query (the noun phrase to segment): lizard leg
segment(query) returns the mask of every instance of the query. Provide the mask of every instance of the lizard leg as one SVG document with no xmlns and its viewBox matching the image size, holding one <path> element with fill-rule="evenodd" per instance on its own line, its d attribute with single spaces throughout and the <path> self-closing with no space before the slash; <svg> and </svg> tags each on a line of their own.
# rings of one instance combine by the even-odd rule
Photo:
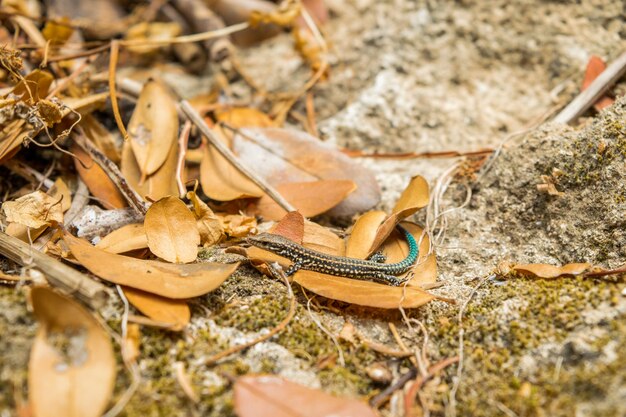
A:
<svg viewBox="0 0 626 417">
<path fill-rule="evenodd" d="M 285 272 L 286 275 L 289 276 L 293 275 L 296 272 L 302 267 L 302 264 L 299 262 L 294 262 Z"/>
<path fill-rule="evenodd" d="M 388 284 L 392 286 L 399 286 L 404 283 L 408 280 L 407 278 L 403 279 L 399 279 L 398 277 L 391 275 L 385 275 L 382 280 L 383 282 Z"/>
<path fill-rule="evenodd" d="M 383 263 L 385 262 L 387 258 L 382 251 L 377 251 L 368 258 L 368 260 L 379 263 Z"/>
</svg>

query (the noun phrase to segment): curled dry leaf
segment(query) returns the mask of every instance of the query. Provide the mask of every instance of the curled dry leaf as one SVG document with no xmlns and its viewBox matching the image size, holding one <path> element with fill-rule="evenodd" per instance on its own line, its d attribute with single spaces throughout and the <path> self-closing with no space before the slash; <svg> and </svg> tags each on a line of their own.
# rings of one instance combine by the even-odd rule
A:
<svg viewBox="0 0 626 417">
<path fill-rule="evenodd" d="M 75 156 L 74 163 L 77 171 L 81 178 L 85 183 L 90 191 L 106 209 L 113 209 L 126 207 L 128 205 L 125 199 L 117 187 L 101 167 L 81 148 L 75 144 L 71 147 L 71 151 Z"/>
<path fill-rule="evenodd" d="M 199 232 L 202 245 L 207 246 L 211 246 L 217 244 L 224 236 L 224 228 L 220 220 L 208 206 L 208 205 L 201 201 L 194 191 L 187 192 L 187 197 L 193 204 L 197 227 Z"/>
<path fill-rule="evenodd" d="M 376 413 L 364 403 L 354 399 L 336 397 L 325 393 L 320 390 L 309 388 L 289 381 L 277 376 L 269 375 L 248 375 L 238 378 L 235 384 L 234 391 L 235 411 L 239 417 L 329 417 L 333 416 L 350 417 L 377 417 Z"/>
<path fill-rule="evenodd" d="M 371 255 L 382 243 L 389 235 L 400 221 L 415 213 L 420 209 L 428 205 L 429 201 L 429 189 L 427 181 L 422 176 L 417 176 L 412 178 L 409 184 L 405 189 L 394 207 L 389 217 L 378 227 L 375 238 L 370 248 L 368 255 Z"/>
<path fill-rule="evenodd" d="M 384 211 L 370 211 L 360 216 L 356 221 L 353 227 L 346 246 L 346 256 L 353 258 L 366 259 L 370 254 L 378 229 L 388 216 Z"/>
<path fill-rule="evenodd" d="M 9 235 L 17 238 L 25 242 L 30 242 L 35 240 L 48 228 L 47 224 L 38 228 L 30 228 L 23 224 L 13 222 L 8 225 L 5 232 Z M 64 181 L 59 176 L 53 186 L 48 190 L 47 194 L 55 201 L 60 201 L 61 210 L 65 212 L 71 207 L 71 193 Z"/>
<path fill-rule="evenodd" d="M 158 322 L 169 325 L 170 330 L 180 331 L 189 323 L 190 317 L 190 310 L 186 300 L 176 300 L 163 297 L 143 291 L 128 287 L 125 287 L 123 291 L 129 302 L 137 309 L 148 317 Z"/>
<path fill-rule="evenodd" d="M 207 143 L 204 143 L 204 151 L 200 167 L 200 181 L 203 191 L 209 198 L 219 201 L 229 201 L 242 198 L 253 198 L 260 197 L 264 194 L 262 190 L 247 177 L 225 159 L 214 147 Z M 226 144 L 229 145 L 228 139 L 224 136 L 220 130 L 214 129 L 216 136 Z"/>
<path fill-rule="evenodd" d="M 511 267 L 511 269 L 523 274 L 534 276 L 538 278 L 544 278 L 548 279 L 561 277 L 564 276 L 574 276 L 583 274 L 593 266 L 589 263 L 574 263 L 572 264 L 567 264 L 560 267 L 547 264 L 518 264 Z"/>
<path fill-rule="evenodd" d="M 179 147 L 177 142 L 171 147 L 164 163 L 156 172 L 142 179 L 142 174 L 129 142 L 125 142 L 122 148 L 121 170 L 131 187 L 142 196 L 154 201 L 170 195 L 178 195 L 178 189 L 176 181 L 176 169 Z M 185 182 L 183 178 L 181 182 Z"/>
<path fill-rule="evenodd" d="M 30 354 L 28 383 L 29 387 L 29 400 L 35 417 L 75 416 L 98 417 L 103 414 L 113 390 L 116 371 L 116 364 L 110 339 L 107 333 L 93 316 L 75 301 L 46 287 L 34 287 L 31 292 L 31 297 L 34 313 L 40 325 Z"/>
<path fill-rule="evenodd" d="M 41 191 L 35 191 L 35 192 L 25 195 L 13 201 L 8 201 L 2 204 L 2 209 L 4 210 L 7 222 L 14 222 L 32 228 L 37 228 L 50 225 L 54 222 L 63 223 L 62 198 L 55 198 Z"/>
<path fill-rule="evenodd" d="M 255 168 L 256 172 L 274 186 L 287 183 L 327 180 L 351 180 L 357 185 L 357 189 L 338 205 L 329 211 L 329 215 L 345 217 L 366 211 L 379 202 L 380 192 L 376 179 L 371 172 L 331 146 L 321 142 L 316 138 L 303 132 L 277 128 L 245 128 L 233 137 L 232 148 L 244 164 Z"/>
<path fill-rule="evenodd" d="M 200 235 L 196 226 L 196 221 L 193 214 L 178 197 L 166 197 L 152 204 L 146 214 L 144 224 L 149 248 L 153 254 L 170 262 L 181 263 L 193 262 L 197 257 Z"/>
<path fill-rule="evenodd" d="M 251 233 L 256 231 L 257 223 L 256 218 L 254 217 L 238 214 L 234 215 L 218 215 L 218 217 L 226 234 L 232 237 L 244 237 Z"/>
<path fill-rule="evenodd" d="M 133 251 L 133 250 L 144 249 L 148 247 L 147 236 L 143 224 L 136 223 L 126 225 L 112 232 L 99 241 L 96 245 L 96 247 L 107 252 L 116 254 Z"/>
<path fill-rule="evenodd" d="M 147 261 L 109 253 L 94 247 L 84 241 L 67 233 L 62 237 L 69 247 L 74 257 L 87 269 L 104 280 L 138 289 L 168 298 L 179 299 L 191 298 L 206 294 L 218 287 L 235 271 L 239 264 L 202 263 L 185 265 L 173 264 L 156 261 Z"/>
<path fill-rule="evenodd" d="M 143 179 L 155 172 L 164 164 L 169 152 L 177 138 L 178 132 L 178 117 L 175 104 L 167 89 L 157 81 L 149 80 L 144 86 L 138 99 L 136 107 L 128 126 L 131 146 Z"/>
<path fill-rule="evenodd" d="M 355 183 L 350 180 L 320 180 L 322 181 L 299 182 L 276 185 L 276 190 L 297 210 L 305 217 L 313 217 L 323 213 L 335 207 L 357 188 Z M 280 220 L 287 212 L 272 199 L 268 195 L 264 194 L 251 208 L 254 213 L 270 220 Z"/>
</svg>

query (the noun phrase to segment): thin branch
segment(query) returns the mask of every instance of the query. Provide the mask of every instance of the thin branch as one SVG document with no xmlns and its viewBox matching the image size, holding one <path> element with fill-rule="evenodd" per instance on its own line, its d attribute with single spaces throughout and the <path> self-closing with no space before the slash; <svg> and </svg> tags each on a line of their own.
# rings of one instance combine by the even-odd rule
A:
<svg viewBox="0 0 626 417">
<path fill-rule="evenodd" d="M 188 101 L 183 100 L 179 103 L 179 107 L 186 116 L 200 131 L 223 157 L 229 161 L 232 165 L 253 182 L 264 192 L 271 198 L 281 207 L 288 212 L 297 210 L 288 202 L 268 183 L 263 179 L 243 165 L 227 146 L 215 135 L 205 122 L 200 115 L 191 105 Z"/>
<path fill-rule="evenodd" d="M 81 273 L 57 260 L 43 253 L 36 250 L 24 242 L 0 231 L 0 253 L 8 258 L 21 265 L 27 267 L 34 267 L 45 275 L 49 283 L 67 293 L 74 295 L 79 299 L 85 303 L 96 309 L 103 307 L 108 297 L 106 287 L 86 275 Z"/>
<path fill-rule="evenodd" d="M 590 84 L 588 88 L 583 91 L 562 110 L 553 120 L 554 122 L 566 124 L 572 123 L 575 119 L 579 117 L 604 95 L 609 88 L 626 73 L 626 51 L 625 51 L 616 59 Z"/>
</svg>

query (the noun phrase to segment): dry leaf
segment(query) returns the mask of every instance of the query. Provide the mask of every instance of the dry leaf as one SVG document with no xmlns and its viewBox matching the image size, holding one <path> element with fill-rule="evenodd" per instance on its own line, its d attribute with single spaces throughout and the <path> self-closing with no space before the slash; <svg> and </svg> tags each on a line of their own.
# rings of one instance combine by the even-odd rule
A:
<svg viewBox="0 0 626 417">
<path fill-rule="evenodd" d="M 170 262 L 181 263 L 193 262 L 197 258 L 198 248 L 200 237 L 194 216 L 182 201 L 176 197 L 165 197 L 152 205 L 148 210 L 145 217 L 144 225 L 148 242 L 148 246 L 153 254 Z"/>
<path fill-rule="evenodd" d="M 201 243 L 205 246 L 211 246 L 217 244 L 224 236 L 224 228 L 220 220 L 208 206 L 202 201 L 199 198 L 194 191 L 187 192 L 187 198 L 193 203 L 197 227 L 200 235 Z"/>
<path fill-rule="evenodd" d="M 301 245 L 302 243 L 304 232 L 304 224 L 305 220 L 302 214 L 296 211 L 287 214 L 273 227 L 271 233 L 285 237 Z"/>
<path fill-rule="evenodd" d="M 29 227 L 19 223 L 9 223 L 5 232 L 9 235 L 17 238 L 25 242 L 31 242 L 38 238 L 48 227 L 47 224 L 38 228 L 29 228 Z M 62 212 L 66 212 L 71 206 L 71 193 L 64 181 L 59 176 L 55 181 L 54 185 L 48 190 L 47 194 L 55 201 L 61 200 L 60 204 Z"/>
<path fill-rule="evenodd" d="M 184 265 L 142 260 L 109 253 L 94 247 L 85 241 L 66 233 L 63 238 L 70 248 L 73 256 L 87 269 L 101 278 L 114 283 L 127 286 L 169 298 L 178 299 L 190 298 L 206 294 L 218 287 L 235 271 L 239 264 L 201 263 Z"/>
<path fill-rule="evenodd" d="M 178 137 L 178 117 L 175 104 L 166 88 L 156 81 L 150 80 L 144 86 L 140 95 L 134 112 L 128 125 L 131 146 L 143 179 L 155 172 L 164 164 L 169 152 Z"/>
<path fill-rule="evenodd" d="M 526 275 L 532 275 L 538 278 L 547 278 L 545 279 L 557 278 L 563 276 L 574 276 L 583 274 L 592 267 L 592 264 L 586 263 L 574 263 L 572 264 L 567 264 L 560 267 L 547 264 L 520 264 L 512 266 L 511 269 Z"/>
<path fill-rule="evenodd" d="M 237 379 L 234 389 L 235 412 L 240 417 L 377 417 L 376 413 L 364 403 L 354 399 L 336 397 L 315 389 L 310 388 L 294 383 L 277 376 L 269 375 L 247 375 Z"/>
<path fill-rule="evenodd" d="M 61 202 L 62 198 L 55 198 L 41 191 L 35 191 L 35 192 L 25 195 L 13 201 L 7 201 L 2 204 L 2 208 L 6 215 L 7 222 L 15 222 L 31 228 L 37 228 L 50 225 L 54 222 L 63 223 L 63 214 Z"/>
<path fill-rule="evenodd" d="M 142 176 L 131 146 L 129 142 L 125 142 L 122 148 L 121 170 L 131 187 L 142 196 L 154 201 L 170 195 L 178 195 L 178 189 L 176 179 L 176 169 L 179 146 L 177 142 L 171 147 L 166 159 L 162 166 L 153 174 L 148 176 L 142 180 Z"/>
<path fill-rule="evenodd" d="M 366 259 L 370 254 L 371 248 L 376 236 L 377 230 L 387 217 L 386 213 L 382 211 L 371 211 L 366 213 L 365 213 L 358 218 L 353 227 L 346 246 L 346 256 L 351 258 Z"/>
<path fill-rule="evenodd" d="M 599 56 L 592 55 L 589 60 L 586 69 L 582 85 L 581 91 L 586 90 L 593 81 L 606 69 L 606 65 L 604 61 Z M 596 111 L 600 111 L 605 108 L 613 104 L 615 100 L 607 95 L 603 95 L 595 102 L 594 107 Z"/>
<path fill-rule="evenodd" d="M 274 124 L 270 117 L 258 110 L 253 108 L 239 107 L 233 108 L 223 108 L 215 111 L 215 116 L 217 121 L 226 123 L 231 126 L 236 128 L 249 127 L 272 127 Z"/>
<path fill-rule="evenodd" d="M 81 148 L 75 144 L 71 147 L 71 151 L 75 156 L 74 163 L 77 171 L 81 178 L 85 183 L 90 191 L 106 209 L 124 208 L 128 205 L 125 199 L 117 187 L 101 167 Z"/>
<path fill-rule="evenodd" d="M 260 197 L 264 194 L 262 190 L 247 177 L 226 160 L 214 147 L 207 143 L 204 144 L 204 152 L 200 167 L 200 181 L 203 191 L 209 198 L 219 201 L 229 201 L 242 198 L 251 198 Z M 228 145 L 228 141 L 220 130 L 214 129 L 214 132 L 218 138 Z"/>
<path fill-rule="evenodd" d="M 244 237 L 256 231 L 257 222 L 255 217 L 238 214 L 236 215 L 218 215 L 218 217 L 226 234 L 232 237 Z"/>
<path fill-rule="evenodd" d="M 116 163 L 119 163 L 121 159 L 121 155 L 116 143 L 116 136 L 108 130 L 92 115 L 88 114 L 82 116 L 80 125 L 83 129 L 85 136 L 89 139 L 112 161 Z"/>
<path fill-rule="evenodd" d="M 396 287 L 369 281 L 359 280 L 333 276 L 305 270 L 301 270 L 294 274 L 294 281 L 309 290 L 324 297 L 353 304 L 383 309 L 410 308 L 417 308 L 438 297 L 431 294 L 414 286 L 402 286 Z"/>
<path fill-rule="evenodd" d="M 280 195 L 305 217 L 313 217 L 323 213 L 333 208 L 343 201 L 348 195 L 356 190 L 356 184 L 350 180 L 320 180 L 322 181 L 302 182 L 282 184 L 275 186 Z M 280 220 L 287 212 L 265 193 L 251 208 L 252 212 L 265 218 L 271 220 Z"/>
<path fill-rule="evenodd" d="M 147 248 L 148 246 L 146 233 L 143 224 L 128 224 L 112 232 L 100 240 L 96 245 L 97 248 L 108 252 L 117 254 Z"/>
<path fill-rule="evenodd" d="M 12 94 L 20 96 L 20 100 L 33 104 L 45 98 L 54 79 L 50 72 L 37 69 L 34 70 L 17 83 L 13 89 Z"/>
<path fill-rule="evenodd" d="M 129 302 L 137 309 L 148 317 L 158 322 L 171 325 L 168 330 L 181 331 L 189 322 L 191 313 L 186 300 L 176 300 L 163 297 L 129 287 L 125 287 L 123 291 Z"/>
<path fill-rule="evenodd" d="M 367 169 L 353 161 L 333 147 L 303 132 L 276 128 L 246 128 L 240 130 L 241 133 L 234 136 L 232 144 L 233 149 L 243 163 L 254 168 L 256 172 L 274 186 L 287 183 L 327 180 L 351 180 L 357 185 L 357 189 L 338 205 L 328 212 L 332 216 L 348 217 L 368 210 L 380 201 L 380 191 L 374 175 Z"/>
<path fill-rule="evenodd" d="M 331 255 L 338 256 L 345 256 L 345 242 L 333 232 L 328 229 L 313 222 L 305 220 L 304 227 L 303 245 L 308 248 Z"/>
<path fill-rule="evenodd" d="M 409 184 L 405 189 L 394 207 L 390 216 L 378 227 L 374 241 L 373 241 L 368 255 L 371 255 L 382 243 L 389 235 L 400 221 L 415 213 L 420 209 L 428 205 L 429 201 L 429 189 L 427 181 L 422 176 L 416 176 L 411 179 Z"/>
<path fill-rule="evenodd" d="M 113 391 L 116 371 L 116 364 L 110 339 L 107 333 L 93 316 L 75 301 L 46 287 L 34 287 L 30 293 L 35 316 L 40 324 L 30 355 L 28 383 L 29 387 L 29 400 L 35 417 L 77 416 L 86 417 L 98 417 L 103 414 Z"/>
<path fill-rule="evenodd" d="M 122 353 L 124 360 L 128 362 L 135 362 L 140 355 L 141 337 L 141 330 L 139 325 L 135 323 L 127 323 L 127 329 L 126 336 L 123 340 Z"/>
</svg>

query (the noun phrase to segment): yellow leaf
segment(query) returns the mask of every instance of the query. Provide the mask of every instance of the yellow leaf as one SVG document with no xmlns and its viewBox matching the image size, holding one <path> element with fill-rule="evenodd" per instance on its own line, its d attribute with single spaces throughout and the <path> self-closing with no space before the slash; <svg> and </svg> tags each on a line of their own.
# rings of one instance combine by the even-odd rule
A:
<svg viewBox="0 0 626 417">
<path fill-rule="evenodd" d="M 178 117 L 175 104 L 167 90 L 158 82 L 151 80 L 145 84 L 138 99 L 136 107 L 128 126 L 128 132 L 130 136 L 130 142 L 141 173 L 143 178 L 153 173 L 163 165 L 178 135 Z"/>
<path fill-rule="evenodd" d="M 30 355 L 28 381 L 30 402 L 34 416 L 39 417 L 73 416 L 90 417 L 100 417 L 105 410 L 113 390 L 116 371 L 116 364 L 110 339 L 107 333 L 87 310 L 73 300 L 46 287 L 34 287 L 31 292 L 31 297 L 34 313 L 40 325 Z"/>
<path fill-rule="evenodd" d="M 200 242 L 200 237 L 193 214 L 179 198 L 169 196 L 155 202 L 148 210 L 145 217 L 144 225 L 148 242 L 148 246 L 153 254 L 170 262 L 179 263 L 186 263 L 194 261 L 197 257 L 198 249 Z"/>
<path fill-rule="evenodd" d="M 114 283 L 127 286 L 169 298 L 179 299 L 190 298 L 206 294 L 218 287 L 235 271 L 239 264 L 202 263 L 183 265 L 152 261 L 141 260 L 121 255 L 112 254 L 94 247 L 85 241 L 66 233 L 62 238 L 68 245 L 74 257 L 87 269 L 101 278 Z"/>
</svg>

